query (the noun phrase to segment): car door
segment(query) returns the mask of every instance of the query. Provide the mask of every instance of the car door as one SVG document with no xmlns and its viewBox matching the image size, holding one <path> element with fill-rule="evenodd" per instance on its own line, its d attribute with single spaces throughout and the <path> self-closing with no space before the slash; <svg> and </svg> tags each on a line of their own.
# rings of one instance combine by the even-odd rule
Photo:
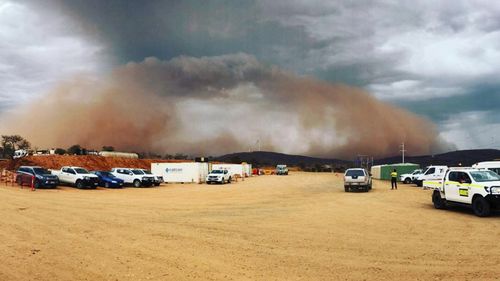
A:
<svg viewBox="0 0 500 281">
<path fill-rule="evenodd" d="M 470 190 L 472 181 L 468 174 L 464 172 L 460 171 L 453 171 L 448 174 L 448 178 L 445 182 L 445 192 L 447 200 L 463 203 L 470 203 L 470 194 L 471 194 Z"/>
<path fill-rule="evenodd" d="M 472 193 L 471 190 L 472 184 L 472 180 L 468 173 L 464 172 L 459 172 L 459 178 L 458 191 L 457 202 L 466 203 L 471 203 L 471 197 Z"/>
<path fill-rule="evenodd" d="M 457 171 L 452 171 L 448 173 L 448 174 L 444 184 L 445 190 L 446 199 L 450 201 L 452 201 L 459 202 L 458 193 L 459 193 L 458 188 L 459 190 L 459 172 Z"/>
<path fill-rule="evenodd" d="M 123 182 L 129 183 L 133 183 L 132 178 L 130 174 L 131 172 L 129 170 L 123 169 L 119 169 L 118 172 L 123 180 L 125 181 Z"/>
<path fill-rule="evenodd" d="M 62 182 L 67 182 L 68 178 L 68 168 L 62 168 L 60 173 L 59 174 L 59 180 Z"/>
<path fill-rule="evenodd" d="M 27 184 L 31 184 L 32 176 L 30 172 L 30 169 L 26 168 L 21 168 L 19 171 L 22 173 L 19 173 L 21 181 L 23 185 Z"/>
</svg>

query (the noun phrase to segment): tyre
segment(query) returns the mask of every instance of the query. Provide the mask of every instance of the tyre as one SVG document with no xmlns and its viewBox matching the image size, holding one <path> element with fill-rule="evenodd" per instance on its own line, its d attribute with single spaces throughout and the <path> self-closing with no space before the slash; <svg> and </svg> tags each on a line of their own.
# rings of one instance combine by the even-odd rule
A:
<svg viewBox="0 0 500 281">
<path fill-rule="evenodd" d="M 446 202 L 445 200 L 441 198 L 440 192 L 437 190 L 436 189 L 433 193 L 432 197 L 432 201 L 436 209 L 446 209 Z"/>
<path fill-rule="evenodd" d="M 472 204 L 472 208 L 476 216 L 483 217 L 489 216 L 491 211 L 490 204 L 485 198 L 481 196 L 478 196 L 474 198 Z"/>
<path fill-rule="evenodd" d="M 109 188 L 110 186 L 110 185 L 107 181 L 104 185 L 104 187 Z"/>
<path fill-rule="evenodd" d="M 40 182 L 37 180 L 35 180 L 33 185 L 35 189 L 38 189 L 40 186 Z"/>
<path fill-rule="evenodd" d="M 19 185 L 22 185 L 22 181 L 21 177 L 17 177 L 16 179 L 16 183 Z"/>
<path fill-rule="evenodd" d="M 347 186 L 344 187 L 345 191 L 345 192 L 349 192 L 349 187 Z"/>
<path fill-rule="evenodd" d="M 423 183 L 423 181 L 417 181 L 416 183 L 418 187 L 422 187 Z"/>
<path fill-rule="evenodd" d="M 228 182 L 229 183 L 231 183 L 232 179 L 233 178 L 229 177 Z"/>
<path fill-rule="evenodd" d="M 77 180 L 75 186 L 76 184 L 76 187 L 80 189 L 84 187 L 83 182 L 81 180 Z"/>
<path fill-rule="evenodd" d="M 140 181 L 136 179 L 136 180 L 133 181 L 133 186 L 137 188 L 137 187 L 141 187 L 141 182 Z"/>
<path fill-rule="evenodd" d="M 409 178 L 405 178 L 403 182 L 405 183 L 403 184 L 410 184 L 411 183 L 411 179 Z"/>
<path fill-rule="evenodd" d="M 153 185 L 157 186 L 160 186 L 160 183 L 156 183 Z"/>
</svg>

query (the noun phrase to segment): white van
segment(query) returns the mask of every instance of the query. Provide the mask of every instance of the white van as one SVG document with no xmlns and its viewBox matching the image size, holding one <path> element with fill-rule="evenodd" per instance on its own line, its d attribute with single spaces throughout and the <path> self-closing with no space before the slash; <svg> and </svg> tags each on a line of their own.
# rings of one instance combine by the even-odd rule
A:
<svg viewBox="0 0 500 281">
<path fill-rule="evenodd" d="M 422 187 L 424 181 L 431 181 L 429 182 L 435 181 L 442 180 L 446 171 L 448 168 L 448 166 L 428 166 L 425 171 L 421 174 L 417 176 L 415 182 L 417 186 Z"/>
<path fill-rule="evenodd" d="M 472 166 L 474 168 L 483 169 L 487 169 L 492 171 L 500 175 L 500 161 L 488 161 L 484 162 L 481 162 L 477 163 Z"/>
</svg>

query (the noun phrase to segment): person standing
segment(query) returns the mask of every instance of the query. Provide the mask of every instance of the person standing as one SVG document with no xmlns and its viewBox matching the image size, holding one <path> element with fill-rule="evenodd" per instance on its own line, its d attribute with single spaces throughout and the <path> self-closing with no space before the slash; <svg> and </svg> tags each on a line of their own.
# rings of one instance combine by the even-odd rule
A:
<svg viewBox="0 0 500 281">
<path fill-rule="evenodd" d="M 391 190 L 394 189 L 398 190 L 397 189 L 397 174 L 398 176 L 396 169 L 394 169 L 392 173 L 391 171 Z"/>
</svg>

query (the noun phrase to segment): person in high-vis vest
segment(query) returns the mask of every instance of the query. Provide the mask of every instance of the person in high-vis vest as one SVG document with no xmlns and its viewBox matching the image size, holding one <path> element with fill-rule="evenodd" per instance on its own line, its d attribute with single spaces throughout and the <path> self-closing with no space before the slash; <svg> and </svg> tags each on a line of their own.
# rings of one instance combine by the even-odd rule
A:
<svg viewBox="0 0 500 281">
<path fill-rule="evenodd" d="M 398 190 L 397 189 L 397 177 L 398 175 L 396 169 L 394 169 L 392 173 L 391 171 L 391 190 L 394 189 Z"/>
</svg>

